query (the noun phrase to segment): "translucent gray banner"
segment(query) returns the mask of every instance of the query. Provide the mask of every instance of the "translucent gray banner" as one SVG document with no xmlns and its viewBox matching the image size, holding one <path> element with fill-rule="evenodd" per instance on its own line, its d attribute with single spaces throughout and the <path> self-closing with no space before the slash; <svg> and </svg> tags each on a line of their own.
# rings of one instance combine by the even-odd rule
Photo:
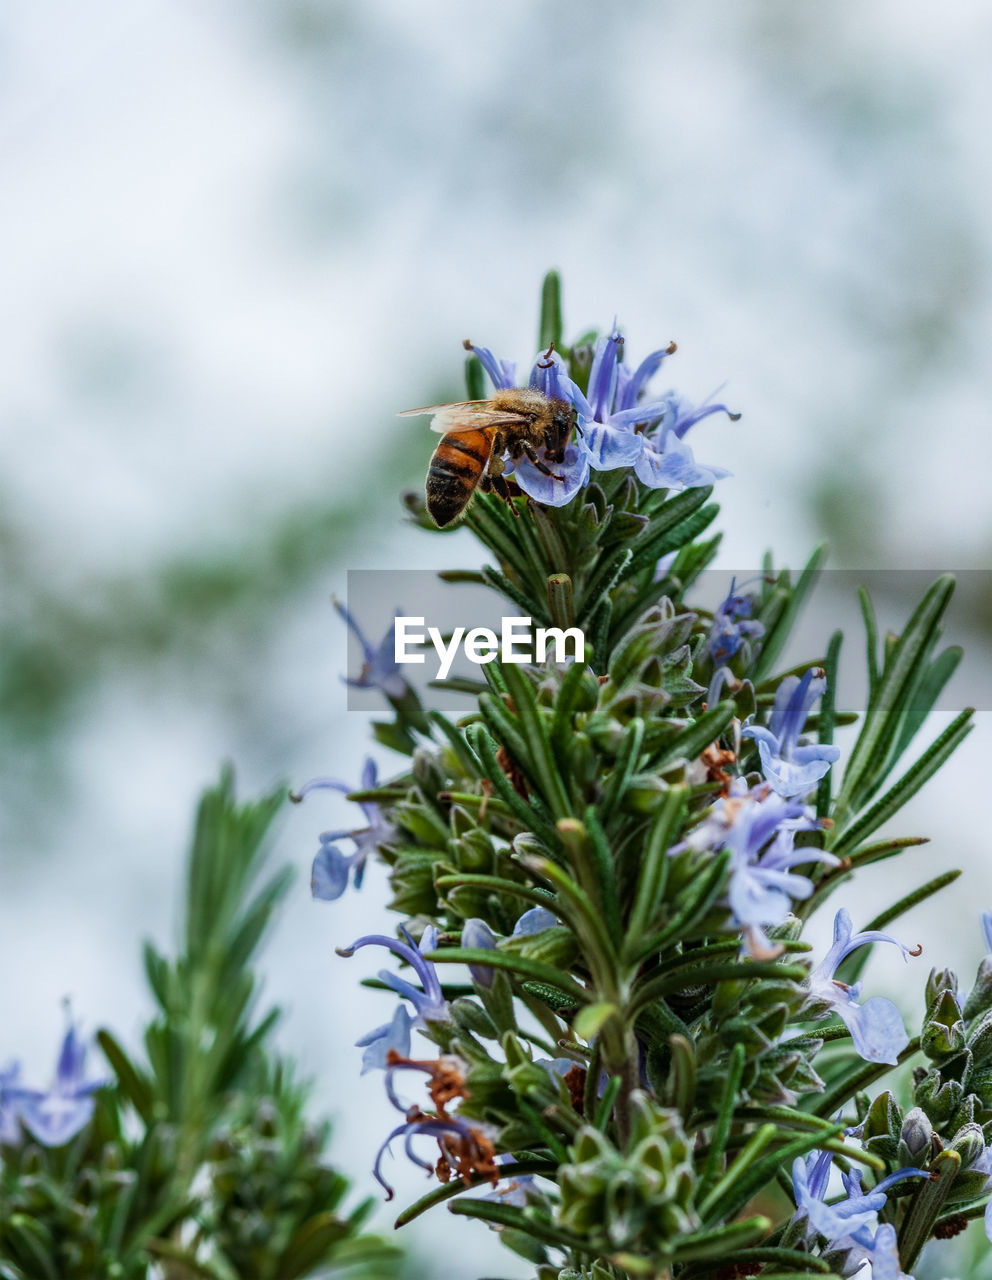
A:
<svg viewBox="0 0 992 1280">
<path fill-rule="evenodd" d="M 461 682 L 485 680 L 483 669 L 465 654 L 465 639 L 478 658 L 487 651 L 483 636 L 468 634 L 486 627 L 500 638 L 508 626 L 518 642 L 523 631 L 509 603 L 494 591 L 478 584 L 443 582 L 433 570 L 351 570 L 347 579 L 347 608 L 375 650 L 388 634 L 388 653 L 394 650 L 394 620 L 399 617 L 409 620 L 400 626 L 406 653 L 424 658 L 401 665 L 402 675 L 428 705 L 455 716 L 472 710 L 473 700 Z M 937 570 L 862 570 L 822 569 L 779 662 L 779 670 L 822 658 L 829 638 L 838 629 L 844 633 L 838 684 L 838 706 L 847 709 L 863 708 L 867 686 L 864 627 L 857 599 L 858 586 L 866 587 L 874 602 L 880 635 L 902 629 L 927 588 L 942 572 Z M 992 628 L 992 570 L 952 571 L 958 586 L 948 611 L 942 645 L 955 644 L 964 648 L 964 659 L 939 698 L 936 711 L 955 712 L 968 705 L 980 710 L 992 709 L 992 663 L 989 659 Z M 761 569 L 711 570 L 702 574 L 690 592 L 691 606 L 713 611 L 727 595 L 732 579 L 744 593 L 760 591 Z M 348 686 L 348 710 L 382 711 L 383 697 L 376 689 Z M 349 630 L 347 675 L 354 680 L 367 661 L 358 637 Z M 463 629 L 454 651 L 450 640 L 459 627 Z M 555 658 L 554 637 L 548 639 L 548 656 Z M 519 643 L 513 652 L 518 659 L 528 650 Z M 568 656 L 574 651 L 569 637 Z"/>
</svg>

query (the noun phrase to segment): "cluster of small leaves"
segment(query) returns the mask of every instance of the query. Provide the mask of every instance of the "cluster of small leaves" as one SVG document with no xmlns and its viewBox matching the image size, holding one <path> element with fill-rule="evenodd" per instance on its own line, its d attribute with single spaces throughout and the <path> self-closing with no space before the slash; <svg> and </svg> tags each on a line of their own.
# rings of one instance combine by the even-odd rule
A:
<svg viewBox="0 0 992 1280">
<path fill-rule="evenodd" d="M 65 1146 L 45 1148 L 25 1132 L 21 1141 L 0 1148 L 0 1275 L 6 1280 L 90 1280 L 97 1275 L 132 1280 L 164 1275 L 169 1280 L 287 1280 L 346 1267 L 354 1276 L 395 1274 L 397 1254 L 373 1236 L 360 1234 L 372 1202 L 347 1210 L 348 1181 L 326 1163 L 327 1127 L 306 1120 L 307 1092 L 268 1045 L 278 1011 L 255 1015 L 257 978 L 249 966 L 290 880 L 283 870 L 256 889 L 269 826 L 284 797 L 282 791 L 257 804 L 237 805 L 228 775 L 201 800 L 190 857 L 183 946 L 174 962 L 147 946 L 144 965 L 159 1010 L 145 1033 L 146 1060 L 128 1054 L 108 1030 L 97 1037 L 115 1075 L 97 1095 L 94 1118 Z"/>
<path fill-rule="evenodd" d="M 795 1159 L 826 1150 L 880 1178 L 909 1162 L 939 1175 L 901 1188 L 879 1216 L 899 1228 L 901 1265 L 908 1269 L 951 1208 L 975 1216 L 989 1173 L 967 1175 L 992 1133 L 992 968 L 962 1007 L 951 975 L 931 979 L 924 1032 L 899 1057 L 928 1053 L 934 1066 L 917 1074 L 913 1107 L 904 1112 L 891 1093 L 870 1104 L 866 1092 L 893 1067 L 859 1057 L 841 1020 L 814 1018 L 804 983 L 811 969 L 802 923 L 862 866 L 892 857 L 922 840 L 875 835 L 948 757 L 970 729 L 965 711 L 893 782 L 893 774 L 961 655 L 937 648 L 952 581 L 937 581 L 900 633 L 880 640 L 866 597 L 870 699 L 835 797 L 828 774 L 815 797 L 820 822 L 795 840 L 810 847 L 810 861 L 795 867 L 814 887 L 784 924 L 769 929 L 770 956 L 745 955 L 728 900 L 731 853 L 689 839 L 735 780 L 752 787 L 761 781 L 758 747 L 739 732 L 748 716 L 763 724 L 784 677 L 823 665 L 828 691 L 804 730 L 823 745 L 855 717 L 834 707 L 841 637 L 791 672 L 775 668 L 822 559 L 818 551 L 797 578 L 767 563 L 751 598 L 757 637 L 719 664 L 709 643 L 714 616 L 688 602 L 686 592 L 716 552 L 718 537 L 703 537 L 716 512 L 706 488 L 666 494 L 619 470 L 602 474 L 564 508 L 543 508 L 520 496 L 516 516 L 493 495 L 476 495 L 465 519 L 497 562 L 480 572 L 445 575 L 487 583 L 540 625 L 582 626 L 587 638 L 585 661 L 529 667 L 495 661 L 483 667 L 476 709 L 457 723 L 408 701 L 376 735 L 411 756 L 409 770 L 387 785 L 352 797 L 380 805 L 396 836 L 380 847 L 398 911 L 415 937 L 430 924 L 441 932 L 429 963 L 470 965 L 473 982 L 445 984 L 451 1020 L 426 1022 L 426 1034 L 465 1066 L 463 1115 L 489 1127 L 506 1181 L 538 1179 L 524 1200 L 459 1196 L 490 1175 L 451 1180 L 400 1215 L 400 1224 L 440 1201 L 500 1229 L 505 1243 L 533 1261 L 542 1280 L 638 1276 L 799 1275 L 830 1271 L 815 1234 L 786 1230 L 794 1208 L 778 1190 Z M 546 286 L 541 341 L 555 343 L 580 381 L 585 345 L 562 346 L 556 287 Z M 949 870 L 911 892 L 866 928 L 880 930 L 955 878 Z M 513 931 L 522 911 L 543 906 L 557 922 L 537 932 Z M 468 920 L 492 930 L 493 946 L 465 946 L 461 936 Z M 837 977 L 854 983 L 870 948 L 848 958 Z M 843 1128 L 864 1118 L 865 1145 L 843 1138 Z M 469 395 L 481 395 L 470 360 Z"/>
<path fill-rule="evenodd" d="M 985 1155 L 988 1135 L 992 1130 L 992 957 L 984 957 L 973 987 L 965 998 L 959 993 L 957 976 L 950 970 L 932 970 L 926 985 L 927 1009 L 917 1044 L 931 1065 L 914 1067 L 909 1107 L 902 1106 L 891 1089 L 879 1093 L 871 1100 L 859 1098 L 865 1148 L 893 1165 L 918 1167 L 936 1175 L 927 1188 L 926 1217 L 918 1213 L 907 1231 L 906 1247 L 919 1249 L 932 1231 L 939 1236 L 953 1234 L 970 1219 L 985 1214 L 987 1176 Z"/>
</svg>

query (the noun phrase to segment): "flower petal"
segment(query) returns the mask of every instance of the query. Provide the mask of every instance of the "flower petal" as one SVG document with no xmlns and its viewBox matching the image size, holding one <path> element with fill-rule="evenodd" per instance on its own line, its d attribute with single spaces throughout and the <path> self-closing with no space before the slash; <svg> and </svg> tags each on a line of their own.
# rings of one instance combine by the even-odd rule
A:
<svg viewBox="0 0 992 1280">
<path fill-rule="evenodd" d="M 899 1053 L 909 1044 L 909 1037 L 905 1030 L 901 1016 L 895 1005 L 885 997 L 875 996 L 860 1005 L 840 999 L 833 1006 L 834 1010 L 846 1024 L 851 1034 L 855 1049 L 865 1061 L 897 1065 Z"/>
<path fill-rule="evenodd" d="M 618 428 L 602 423 L 587 424 L 582 424 L 589 455 L 589 465 L 598 470 L 609 470 L 632 465 L 639 459 L 644 449 L 644 437 L 632 431 Z"/>
<path fill-rule="evenodd" d="M 541 906 L 535 906 L 522 914 L 517 921 L 513 930 L 513 936 L 530 936 L 553 927 L 557 925 L 557 919 L 551 911 Z"/>
<path fill-rule="evenodd" d="M 589 480 L 589 452 L 582 446 L 571 445 L 566 449 L 565 462 L 548 464 L 553 474 L 547 477 L 525 458 L 517 459 L 514 466 L 514 478 L 521 489 L 530 497 L 543 505 L 555 507 L 566 505 Z"/>
<path fill-rule="evenodd" d="M 717 479 L 728 477 L 732 473 L 721 467 L 709 467 L 696 463 L 690 446 L 670 435 L 662 451 L 652 445 L 646 438 L 641 456 L 634 465 L 635 473 L 642 482 L 652 488 L 669 488 L 678 490 L 713 485 Z"/>
<path fill-rule="evenodd" d="M 25 1126 L 37 1141 L 47 1147 L 60 1147 L 67 1143 L 83 1129 L 92 1117 L 95 1107 L 94 1099 L 90 1095 L 65 1094 L 53 1091 L 23 1097 L 20 1104 L 20 1117 Z"/>
<path fill-rule="evenodd" d="M 311 893 L 314 898 L 323 901 L 334 901 L 341 897 L 347 888 L 351 858 L 345 855 L 332 843 L 323 844 L 313 861 L 311 873 Z"/>
<path fill-rule="evenodd" d="M 467 342 L 466 346 L 480 361 L 495 389 L 507 389 L 515 386 L 515 366 L 513 362 L 498 360 L 490 349 Z"/>
<path fill-rule="evenodd" d="M 366 1047 L 362 1060 L 362 1074 L 373 1069 L 386 1069 L 388 1052 L 394 1051 L 403 1057 L 409 1057 L 411 1044 L 411 1030 L 414 1020 L 410 1016 L 405 1006 L 401 1004 L 397 1008 L 391 1021 L 375 1029 L 356 1042 L 357 1047 Z"/>
</svg>

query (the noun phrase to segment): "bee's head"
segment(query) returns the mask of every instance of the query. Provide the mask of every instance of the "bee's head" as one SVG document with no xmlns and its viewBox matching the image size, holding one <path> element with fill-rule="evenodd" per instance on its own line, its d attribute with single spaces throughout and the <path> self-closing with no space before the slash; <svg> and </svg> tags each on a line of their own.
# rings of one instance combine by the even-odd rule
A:
<svg viewBox="0 0 992 1280">
<path fill-rule="evenodd" d="M 568 443 L 573 429 L 577 422 L 577 416 L 575 406 L 563 400 L 555 400 L 554 404 L 552 421 L 556 447 L 555 451 L 558 456 L 553 460 L 564 461 L 564 450 Z"/>
</svg>

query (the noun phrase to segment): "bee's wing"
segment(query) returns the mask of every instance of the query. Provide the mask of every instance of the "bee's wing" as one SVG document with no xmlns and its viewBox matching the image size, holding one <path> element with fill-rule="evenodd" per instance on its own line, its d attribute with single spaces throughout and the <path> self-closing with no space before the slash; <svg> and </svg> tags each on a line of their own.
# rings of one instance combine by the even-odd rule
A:
<svg viewBox="0 0 992 1280">
<path fill-rule="evenodd" d="M 403 412 L 397 416 L 412 416 L 430 413 L 433 417 L 431 430 L 440 434 L 451 434 L 523 424 L 529 420 L 521 414 L 491 408 L 491 401 L 483 400 L 429 406 Z"/>
<path fill-rule="evenodd" d="M 491 402 L 487 400 L 474 400 L 462 402 L 452 402 L 444 404 L 438 404 L 415 408 L 399 412 L 396 416 L 414 416 L 430 414 L 434 415 L 444 410 L 450 409 L 471 412 L 480 408 L 487 409 Z"/>
</svg>

